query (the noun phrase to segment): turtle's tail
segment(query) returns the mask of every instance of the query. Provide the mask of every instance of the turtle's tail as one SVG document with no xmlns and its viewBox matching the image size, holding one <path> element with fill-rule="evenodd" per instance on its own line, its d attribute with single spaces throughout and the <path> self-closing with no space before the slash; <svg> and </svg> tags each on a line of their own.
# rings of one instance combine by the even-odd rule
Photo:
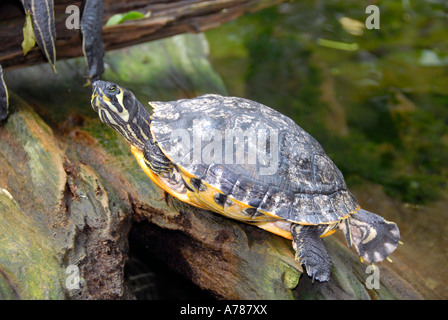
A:
<svg viewBox="0 0 448 320">
<path fill-rule="evenodd" d="M 397 246 L 400 239 L 400 233 L 396 224 L 392 222 L 387 221 L 380 216 L 365 210 L 361 209 L 360 210 L 341 223 L 340 227 L 344 233 L 349 247 L 353 244 L 363 260 L 369 263 L 375 263 L 383 260 L 396 249 Z"/>
</svg>

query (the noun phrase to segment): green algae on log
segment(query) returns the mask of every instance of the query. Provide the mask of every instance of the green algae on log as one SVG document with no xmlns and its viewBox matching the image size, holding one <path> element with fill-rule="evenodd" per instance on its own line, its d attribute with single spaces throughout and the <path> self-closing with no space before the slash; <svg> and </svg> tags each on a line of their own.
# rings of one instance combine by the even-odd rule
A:
<svg viewBox="0 0 448 320">
<path fill-rule="evenodd" d="M 94 171 L 80 163 L 72 164 L 63 151 L 63 144 L 56 139 L 51 128 L 22 100 L 13 94 L 10 99 L 13 111 L 4 126 L 0 128 L 1 159 L 0 178 L 1 189 L 0 200 L 0 268 L 1 272 L 0 293 L 2 298 L 27 299 L 102 298 L 118 298 L 129 297 L 130 293 L 123 284 L 123 270 L 127 255 L 127 232 L 131 216 L 124 209 L 110 200 L 114 197 L 113 192 L 105 192 L 100 179 Z M 78 283 L 68 284 L 73 266 L 81 276 Z"/>
</svg>

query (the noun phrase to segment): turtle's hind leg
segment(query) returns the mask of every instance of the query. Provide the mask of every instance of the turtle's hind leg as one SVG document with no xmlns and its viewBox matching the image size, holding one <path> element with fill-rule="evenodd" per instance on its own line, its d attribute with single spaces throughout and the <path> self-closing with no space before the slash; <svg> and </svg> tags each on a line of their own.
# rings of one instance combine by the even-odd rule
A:
<svg viewBox="0 0 448 320">
<path fill-rule="evenodd" d="M 312 226 L 295 224 L 291 224 L 291 232 L 293 239 L 293 246 L 296 251 L 296 258 L 300 263 L 304 265 L 309 276 L 320 281 L 328 281 L 329 279 L 331 268 L 331 261 L 326 249 L 320 236 L 322 232 L 318 226 Z"/>
<path fill-rule="evenodd" d="M 361 209 L 352 215 L 342 223 L 340 223 L 340 227 L 344 233 L 349 247 L 353 244 L 363 260 L 369 263 L 375 263 L 383 260 L 395 250 L 400 239 L 400 233 L 396 224 L 392 222 L 387 221 L 380 216 L 365 210 Z"/>
</svg>

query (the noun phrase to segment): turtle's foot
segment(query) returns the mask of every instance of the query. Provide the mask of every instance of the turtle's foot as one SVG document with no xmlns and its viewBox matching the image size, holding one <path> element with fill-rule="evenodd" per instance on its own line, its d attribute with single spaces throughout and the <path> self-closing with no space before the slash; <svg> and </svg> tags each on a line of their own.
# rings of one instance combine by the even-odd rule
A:
<svg viewBox="0 0 448 320">
<path fill-rule="evenodd" d="M 396 224 L 385 220 L 382 217 L 362 209 L 359 210 L 359 211 L 352 215 L 339 226 L 345 234 L 349 247 L 353 244 L 363 260 L 369 263 L 375 263 L 383 260 L 395 250 L 400 239 L 400 233 Z"/>
<path fill-rule="evenodd" d="M 326 249 L 320 236 L 320 231 L 318 227 L 314 226 L 310 226 L 295 224 L 291 224 L 291 233 L 293 237 L 293 246 L 296 251 L 296 258 L 300 263 L 304 265 L 309 276 L 320 281 L 328 281 L 329 279 L 331 268 L 331 261 Z"/>
</svg>

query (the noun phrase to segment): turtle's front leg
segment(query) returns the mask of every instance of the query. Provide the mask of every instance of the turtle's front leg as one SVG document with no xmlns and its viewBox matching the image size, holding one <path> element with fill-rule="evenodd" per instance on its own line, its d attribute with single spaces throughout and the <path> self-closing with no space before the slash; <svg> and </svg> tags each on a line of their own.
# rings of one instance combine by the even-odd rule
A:
<svg viewBox="0 0 448 320">
<path fill-rule="evenodd" d="M 174 166 L 172 162 L 165 156 L 158 145 L 150 138 L 144 146 L 143 153 L 146 164 L 151 168 L 151 170 L 157 174 L 159 174 L 172 171 Z"/>
<path fill-rule="evenodd" d="M 307 225 L 291 224 L 291 233 L 293 237 L 293 246 L 296 251 L 296 258 L 300 263 L 304 265 L 309 276 L 320 281 L 328 281 L 329 279 L 332 264 L 326 249 L 320 236 L 322 232 L 318 226 L 309 226 Z"/>
</svg>

